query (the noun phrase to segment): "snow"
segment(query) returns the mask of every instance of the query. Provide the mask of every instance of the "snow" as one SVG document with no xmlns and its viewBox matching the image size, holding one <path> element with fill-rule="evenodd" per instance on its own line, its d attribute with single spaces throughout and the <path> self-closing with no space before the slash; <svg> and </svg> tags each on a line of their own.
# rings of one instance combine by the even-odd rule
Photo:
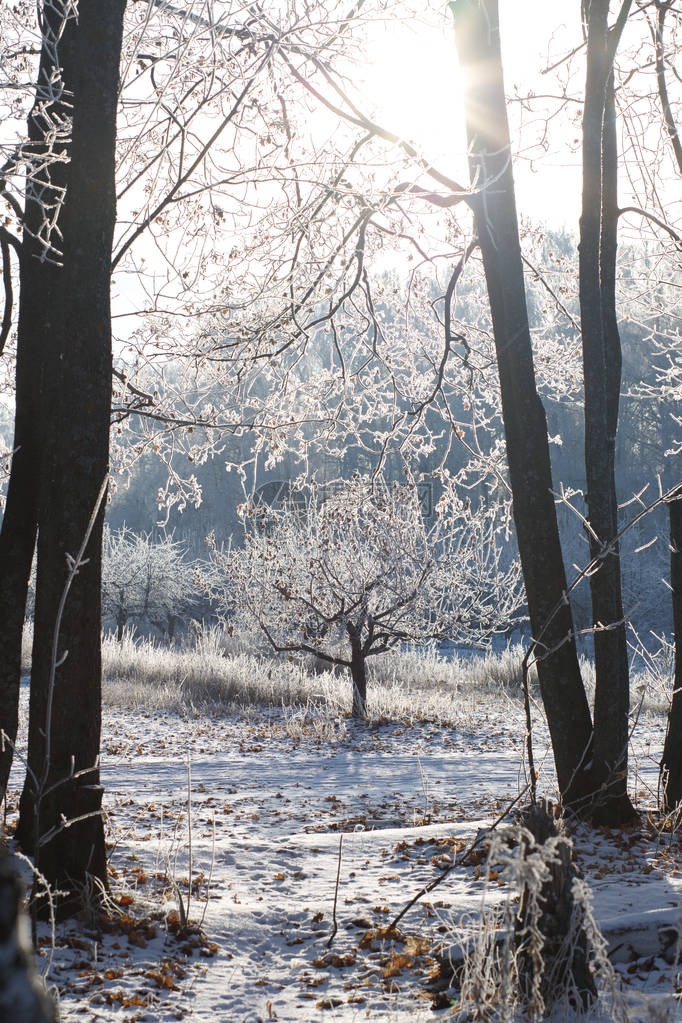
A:
<svg viewBox="0 0 682 1023">
<path fill-rule="evenodd" d="M 403 941 L 397 943 L 381 933 L 407 902 L 483 830 L 489 827 L 524 788 L 521 704 L 492 695 L 452 726 L 385 720 L 358 726 L 347 719 L 255 710 L 211 718 L 105 709 L 102 760 L 113 907 L 120 917 L 105 930 L 92 918 L 58 926 L 48 983 L 58 988 L 63 1019 L 102 1021 L 257 1021 L 354 1020 L 417 1021 L 436 1018 L 423 983 L 434 966 L 438 943 L 452 943 L 456 923 L 479 913 L 484 893 L 488 904 L 504 897 L 504 887 L 486 883 L 484 862 L 458 867 L 399 923 Z M 643 814 L 643 825 L 621 831 L 569 829 L 593 898 L 595 914 L 616 954 L 625 989 L 666 994 L 672 990 L 671 966 L 662 958 L 659 925 L 677 924 L 681 884 L 675 836 L 656 832 L 654 817 Z M 649 804 L 656 782 L 654 758 L 663 736 L 663 718 L 653 717 L 637 724 L 635 797 Z M 178 892 L 187 903 L 190 837 L 192 886 L 188 919 L 202 931 L 178 938 Z M 546 735 L 538 724 L 536 756 L 545 764 L 540 781 L 551 792 L 551 757 L 543 755 Z M 330 947 L 341 837 L 342 842 L 336 914 L 338 931 Z M 48 929 L 41 924 L 40 947 L 45 966 L 51 941 Z M 11 822 L 20 778 L 17 771 L 9 803 Z"/>
</svg>

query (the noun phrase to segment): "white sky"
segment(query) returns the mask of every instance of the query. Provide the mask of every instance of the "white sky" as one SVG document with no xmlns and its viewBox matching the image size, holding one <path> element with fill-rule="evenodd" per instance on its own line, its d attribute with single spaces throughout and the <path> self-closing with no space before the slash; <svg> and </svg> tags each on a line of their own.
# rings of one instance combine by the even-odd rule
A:
<svg viewBox="0 0 682 1023">
<path fill-rule="evenodd" d="M 465 132 L 459 99 L 460 85 L 451 16 L 443 4 L 441 23 L 429 28 L 415 20 L 395 20 L 388 26 L 382 25 L 373 48 L 377 58 L 374 66 L 368 66 L 364 91 L 368 99 L 376 104 L 377 117 L 383 125 L 418 142 L 435 165 L 466 184 Z M 557 91 L 549 76 L 540 75 L 541 69 L 580 42 L 580 0 L 500 0 L 501 34 L 507 94 L 517 85 L 520 92 Z M 580 133 L 557 120 L 553 123 L 549 151 L 524 150 L 526 157 L 542 155 L 541 165 L 537 161 L 532 170 L 529 158 L 518 160 L 515 171 L 519 214 L 556 226 L 576 229 L 580 200 L 579 154 L 570 151 L 569 145 Z M 524 115 L 526 146 L 538 136 L 528 113 Z M 519 105 L 511 104 L 510 115 L 513 144 L 517 142 L 515 120 L 519 114 Z M 580 97 L 584 83 L 577 78 L 572 94 Z M 573 104 L 574 112 L 581 113 L 579 105 Z"/>
</svg>

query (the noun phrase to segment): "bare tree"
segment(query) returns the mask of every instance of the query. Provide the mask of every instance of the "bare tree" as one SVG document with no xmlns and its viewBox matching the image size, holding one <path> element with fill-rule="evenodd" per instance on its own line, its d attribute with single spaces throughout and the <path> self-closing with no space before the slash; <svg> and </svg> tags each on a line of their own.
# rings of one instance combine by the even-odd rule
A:
<svg viewBox="0 0 682 1023">
<path fill-rule="evenodd" d="M 480 441 L 490 424 L 460 382 L 483 381 L 490 361 L 483 344 L 490 339 L 487 324 L 464 325 L 455 320 L 455 292 L 480 247 L 488 283 L 515 518 L 543 687 L 561 789 L 566 802 L 579 807 L 601 793 L 605 798 L 603 813 L 618 819 L 631 813 L 625 793 L 627 745 L 627 665 L 624 655 L 618 557 L 614 542 L 616 505 L 612 471 L 619 382 L 614 294 L 617 208 L 615 190 L 614 99 L 596 78 L 611 66 L 630 5 L 625 4 L 613 29 L 605 25 L 607 49 L 602 68 L 590 65 L 585 127 L 586 182 L 598 185 L 586 191 L 580 279 L 586 361 L 589 475 L 588 500 L 593 540 L 595 611 L 600 670 L 598 710 L 601 751 L 595 759 L 591 716 L 579 672 L 554 506 L 546 418 L 539 396 L 524 289 L 523 261 L 515 212 L 509 139 L 497 37 L 496 7 L 462 1 L 452 7 L 460 26 L 478 17 L 479 42 L 472 36 L 462 51 L 462 63 L 477 71 L 469 98 L 472 185 L 469 190 L 422 159 L 412 145 L 368 118 L 350 98 L 342 80 L 325 71 L 316 86 L 306 65 L 291 68 L 293 81 L 358 133 L 352 163 L 334 177 L 339 246 L 322 250 L 333 281 L 327 308 L 318 308 L 319 293 L 304 284 L 284 310 L 266 289 L 248 307 L 251 325 L 237 317 L 232 331 L 223 310 L 208 312 L 194 355 L 202 367 L 219 365 L 235 404 L 218 412 L 210 398 L 210 373 L 185 406 L 185 423 L 207 433 L 243 429 L 247 422 L 257 437 L 254 460 L 263 453 L 272 467 L 292 443 L 309 446 L 312 437 L 300 425 L 316 421 L 323 439 L 351 433 L 359 409 L 364 422 L 380 423 L 357 434 L 358 446 L 381 463 L 392 446 L 411 458 L 438 450 L 435 409 L 447 435 L 442 452 L 461 441 L 474 459 L 465 472 L 506 478 L 494 429 L 488 433 L 488 451 Z M 441 296 L 419 298 L 425 281 L 415 271 L 405 306 L 405 348 L 395 347 L 399 334 L 380 307 L 385 293 L 367 272 L 375 247 L 384 237 L 403 238 L 424 263 L 440 259 L 449 269 Z M 477 237 L 447 221 L 459 251 L 435 256 L 401 213 L 408 201 L 446 211 L 462 206 L 473 210 Z M 377 186 L 359 175 L 362 154 L 382 152 L 393 147 L 409 160 Z M 441 346 L 434 345 L 416 308 L 430 299 L 441 325 Z M 311 352 L 323 327 L 328 331 L 323 372 L 310 373 Z M 574 327 L 577 320 L 545 276 L 538 275 L 555 305 Z M 153 418 L 153 389 L 138 387 Z M 193 435 L 189 450 L 196 459 L 206 450 Z M 460 365 L 459 383 L 453 385 L 454 365 Z M 356 338 L 349 347 L 342 325 Z M 617 659 L 601 653 L 614 646 Z M 343 380 L 343 397 L 334 380 Z M 600 46 L 593 31 L 592 50 Z"/>
<path fill-rule="evenodd" d="M 675 646 L 673 689 L 661 765 L 661 774 L 663 781 L 663 809 L 669 813 L 682 802 L 682 743 L 679 739 L 682 735 L 682 498 L 678 497 L 669 504 L 671 563 L 670 577 L 671 581 Z"/>
<path fill-rule="evenodd" d="M 465 97 L 472 183 L 478 188 L 473 211 L 485 269 L 497 354 L 515 523 L 533 634 L 537 647 L 538 674 L 552 741 L 560 791 L 565 804 L 576 806 L 590 799 L 596 786 L 591 768 L 592 722 L 579 668 L 554 503 L 546 418 L 536 387 L 515 202 L 510 143 L 499 40 L 497 0 L 461 0 L 452 6 L 459 57 L 469 83 Z"/>
<path fill-rule="evenodd" d="M 670 547 L 670 583 L 672 594 L 673 626 L 675 653 L 671 702 L 661 763 L 663 810 L 672 812 L 682 800 L 682 499 L 676 495 L 668 504 Z M 647 16 L 654 47 L 657 93 L 662 117 L 678 175 L 682 178 L 682 145 L 679 134 L 677 117 L 667 84 L 668 72 L 675 54 L 675 47 L 666 46 L 665 26 L 667 14 L 679 15 L 673 0 L 657 0 L 654 5 L 655 17 L 649 20 L 646 6 L 641 5 Z M 673 344 L 663 343 L 663 363 L 658 384 L 678 400 L 682 392 L 682 374 Z M 673 235 L 678 254 L 682 243 L 676 232 L 666 224 L 666 220 L 653 216 L 655 226 Z M 672 445 L 669 455 L 679 455 L 680 442 Z M 680 419 L 676 416 L 676 424 L 681 426 Z"/>
<path fill-rule="evenodd" d="M 37 590 L 29 730 L 29 769 L 22 797 L 19 836 L 26 849 L 35 846 L 36 778 L 43 778 L 49 749 L 48 777 L 41 787 L 40 818 L 51 841 L 39 844 L 42 871 L 59 888 L 75 895 L 88 873 L 107 885 L 99 781 L 101 573 L 102 508 L 92 532 L 87 559 L 71 589 L 64 615 L 53 698 L 48 699 L 54 627 L 65 578 L 108 470 L 112 350 L 110 308 L 111 271 L 130 261 L 144 292 L 144 256 L 134 250 L 148 239 L 158 250 L 173 244 L 180 254 L 169 276 L 181 297 L 176 309 L 181 317 L 195 313 L 185 294 L 213 267 L 216 276 L 231 260 L 245 272 L 253 256 L 250 248 L 238 258 L 228 247 L 212 250 L 206 222 L 219 226 L 223 216 L 219 202 L 251 204 L 252 191 L 284 177 L 293 197 L 289 220 L 300 225 L 320 210 L 292 165 L 287 101 L 277 83 L 276 61 L 284 52 L 292 66 L 312 66 L 325 48 L 333 56 L 342 45 L 348 20 L 340 5 L 332 18 L 320 18 L 308 5 L 302 20 L 292 8 L 269 15 L 231 4 L 220 19 L 154 2 L 130 8 L 123 45 L 124 0 L 111 4 L 58 0 L 39 9 L 37 50 L 29 46 L 14 62 L 23 72 L 35 71 L 37 85 L 26 136 L 9 152 L 0 186 L 18 230 L 0 237 L 5 303 L 0 338 L 8 339 L 13 307 L 12 250 L 19 255 L 19 308 L 16 343 L 16 414 L 13 461 L 0 540 L 0 608 L 2 619 L 0 685 L 3 740 L 0 789 L 6 786 L 17 727 L 20 637 L 33 551 L 38 536 Z M 126 370 L 116 376 L 124 402 L 116 411 L 120 430 L 132 412 L 144 419 L 155 399 L 138 388 Z M 287 262 L 298 257 L 287 227 L 282 233 L 281 274 L 254 281 L 259 297 L 287 287 Z M 114 180 L 117 106 L 121 97 L 119 240 L 112 254 L 116 212 Z M 211 424 L 205 401 L 195 417 L 172 416 L 170 442 L 180 427 Z M 333 207 L 335 170 L 322 181 L 323 199 Z M 274 247 L 260 223 L 247 244 Z M 151 313 L 162 313 L 163 289 L 152 283 Z M 305 273 L 315 288 L 325 275 L 309 261 Z M 221 309 L 234 298 L 218 291 L 212 297 Z M 190 250 L 194 260 L 191 279 L 181 256 Z M 229 429 L 254 426 L 230 417 Z M 22 29 L 20 11 L 12 9 L 15 29 Z M 123 52 L 123 95 L 119 88 L 119 64 Z M 276 125 L 271 119 L 274 101 L 280 114 Z M 267 132 L 277 133 L 277 145 L 268 141 Z M 215 155 L 221 138 L 223 163 Z M 270 90 L 266 112 L 262 90 Z M 198 354 L 189 370 L 201 367 Z"/>
<path fill-rule="evenodd" d="M 519 566 L 513 561 L 503 566 L 494 507 L 473 510 L 447 481 L 430 526 L 423 519 L 416 487 L 411 483 L 395 484 L 358 477 L 323 501 L 314 489 L 306 506 L 286 501 L 281 509 L 245 508 L 245 549 L 224 552 L 211 542 L 210 589 L 221 610 L 263 630 L 274 650 L 312 653 L 327 663 L 347 668 L 353 680 L 353 717 L 365 718 L 367 696 L 367 659 L 403 643 L 448 639 L 461 643 L 481 642 L 512 627 L 521 610 Z"/>
<path fill-rule="evenodd" d="M 586 127 L 601 124 L 598 147 L 590 143 L 590 174 L 598 174 L 599 238 L 594 235 L 596 204 L 585 210 L 581 281 L 589 353 L 587 375 L 598 390 L 588 400 L 593 464 L 605 469 L 588 490 L 598 593 L 594 620 L 609 627 L 601 637 L 620 657 L 598 699 L 604 746 L 593 756 L 591 718 L 579 673 L 555 515 L 546 420 L 540 397 L 543 384 L 577 390 L 574 366 L 563 348 L 534 362 L 514 197 L 495 4 L 460 0 L 453 8 L 465 66 L 484 72 L 468 92 L 471 187 L 437 170 L 408 142 L 365 115 L 350 93 L 355 12 L 323 1 L 263 10 L 230 2 L 211 8 L 151 3 L 130 6 L 124 40 L 120 100 L 118 225 L 112 259 L 115 287 L 131 297 L 114 372 L 114 459 L 121 466 L 152 448 L 168 465 L 169 481 L 160 496 L 165 508 L 201 498 L 197 479 L 177 466 L 178 458 L 196 464 L 215 454 L 254 481 L 259 467 L 317 450 L 342 460 L 350 442 L 365 464 L 384 465 L 393 451 L 427 471 L 438 470 L 461 445 L 458 482 L 473 488 L 484 480 L 511 491 L 541 680 L 563 797 L 580 806 L 604 783 L 614 815 L 628 811 L 624 793 L 626 706 L 613 523 L 615 500 L 612 479 L 616 360 L 599 383 L 593 369 L 616 352 L 611 290 L 615 256 L 613 171 L 615 156 L 610 118 L 613 105 L 609 82 L 586 111 Z M 71 407 L 49 385 L 62 370 L 57 344 L 54 365 L 42 341 L 55 323 L 72 315 L 63 290 L 70 184 L 70 107 L 48 91 L 36 105 L 28 144 L 10 159 L 1 188 L 14 217 L 24 221 L 24 237 L 0 235 L 7 323 L 14 301 L 6 270 L 21 251 L 15 454 L 0 547 L 0 606 L 5 624 L 0 642 L 1 726 L 12 740 L 16 731 L 20 633 L 28 574 L 40 515 L 52 514 L 48 498 L 70 438 L 56 440 L 44 404 L 66 417 Z M 417 260 L 406 286 L 372 274 L 372 259 L 389 243 Z M 490 295 L 491 316 L 456 306 L 462 283 L 478 269 L 480 250 Z M 54 49 L 43 48 L 42 82 L 60 82 L 70 72 Z M 536 276 L 565 320 L 575 326 L 574 307 L 540 270 Z M 17 203 L 17 167 L 30 167 L 25 213 Z M 421 231 L 425 208 L 438 213 L 435 243 Z M 617 692 L 618 727 L 606 738 L 610 691 Z M 37 694 L 31 735 L 39 750 L 40 698 Z M 552 338 L 556 319 L 549 316 L 534 339 Z M 33 55 L 16 57 L 17 75 L 32 68 Z M 41 600 L 40 631 L 46 630 L 50 601 Z M 607 38 L 606 71 L 617 38 L 609 28 Z M 657 4 L 658 48 L 663 44 L 662 4 Z M 500 394 L 509 480 L 497 408 Z M 65 14 L 63 45 L 76 31 Z M 29 300 L 37 293 L 47 296 L 45 307 Z M 80 395 L 73 407 L 85 419 Z"/>
<path fill-rule="evenodd" d="M 618 531 L 618 506 L 615 482 L 615 455 L 622 363 L 616 308 L 616 269 L 618 217 L 617 184 L 618 163 L 613 61 L 630 9 L 630 2 L 622 3 L 615 26 L 608 27 L 609 0 L 592 0 L 583 6 L 587 35 L 586 77 L 583 122 L 583 196 L 580 226 L 580 257 L 579 280 L 585 395 L 585 458 L 590 546 L 592 557 L 599 559 L 599 568 L 590 575 L 594 635 L 596 682 L 594 712 L 594 755 L 602 805 L 594 816 L 616 824 L 634 813 L 627 795 L 629 683 L 626 631 L 621 592 L 620 560 L 616 535 Z"/>
</svg>

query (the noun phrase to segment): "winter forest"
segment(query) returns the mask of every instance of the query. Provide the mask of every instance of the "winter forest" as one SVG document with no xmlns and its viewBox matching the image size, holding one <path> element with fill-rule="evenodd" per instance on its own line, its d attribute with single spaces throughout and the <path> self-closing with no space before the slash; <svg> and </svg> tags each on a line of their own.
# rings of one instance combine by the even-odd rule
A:
<svg viewBox="0 0 682 1023">
<path fill-rule="evenodd" d="M 682 1010 L 682 0 L 669 0 L 1 0 L 0 26 L 0 1023 L 223 1021 L 591 1020 L 674 1021 Z"/>
</svg>

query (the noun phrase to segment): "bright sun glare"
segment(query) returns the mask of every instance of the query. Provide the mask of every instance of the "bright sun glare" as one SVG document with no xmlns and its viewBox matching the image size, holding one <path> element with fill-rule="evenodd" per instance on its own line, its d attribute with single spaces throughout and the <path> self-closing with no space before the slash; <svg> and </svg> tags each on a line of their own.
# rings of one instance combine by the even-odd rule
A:
<svg viewBox="0 0 682 1023">
<path fill-rule="evenodd" d="M 376 59 L 368 65 L 362 91 L 383 126 L 416 143 L 433 164 L 457 180 L 467 181 L 465 130 L 460 101 L 461 85 L 452 24 L 449 15 L 430 28 L 413 19 L 397 19 L 378 28 L 370 49 Z M 508 93 L 514 84 L 522 91 L 544 92 L 549 83 L 540 76 L 540 69 L 547 65 L 548 51 L 555 55 L 570 49 L 579 39 L 579 5 L 560 6 L 541 0 L 501 0 L 500 8 L 503 57 Z M 526 161 L 518 161 L 515 173 L 520 210 L 537 219 L 547 220 L 555 226 L 576 226 L 580 188 L 577 158 L 569 151 L 567 134 L 557 131 L 552 140 L 552 151 L 543 158 L 542 170 L 532 170 Z M 557 204 L 557 194 L 562 195 L 562 202 Z"/>
<path fill-rule="evenodd" d="M 465 162 L 461 155 L 464 128 L 459 99 L 461 91 L 459 70 L 451 27 L 444 23 L 440 32 L 436 27 L 430 31 L 420 24 L 404 21 L 395 21 L 382 32 L 376 50 L 376 62 L 368 67 L 367 95 L 376 106 L 377 114 L 389 129 L 419 144 L 433 159 L 458 157 L 464 168 Z"/>
</svg>

